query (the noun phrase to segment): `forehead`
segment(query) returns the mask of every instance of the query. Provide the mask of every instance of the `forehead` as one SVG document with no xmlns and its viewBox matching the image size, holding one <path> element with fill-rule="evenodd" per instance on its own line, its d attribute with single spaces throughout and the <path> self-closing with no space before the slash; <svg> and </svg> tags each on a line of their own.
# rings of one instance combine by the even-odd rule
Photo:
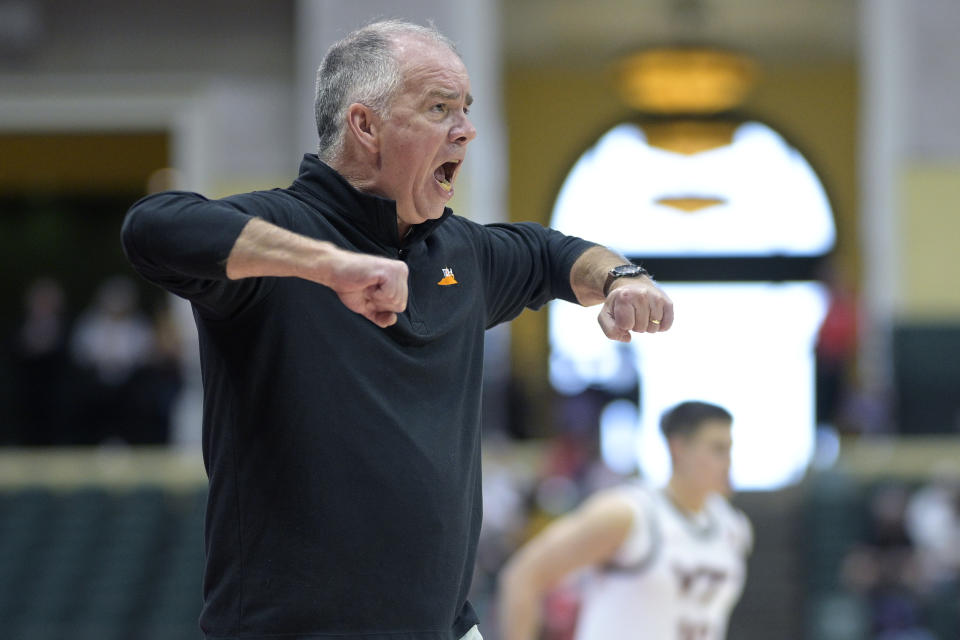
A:
<svg viewBox="0 0 960 640">
<path fill-rule="evenodd" d="M 417 37 L 409 36 L 396 41 L 397 55 L 403 77 L 405 92 L 425 94 L 440 91 L 447 92 L 469 92 L 469 77 L 465 66 L 459 56 L 443 43 Z"/>
<path fill-rule="evenodd" d="M 720 419 L 709 419 L 702 422 L 699 427 L 692 435 L 692 438 L 702 442 L 717 443 L 727 443 L 731 442 L 731 422 Z"/>
</svg>

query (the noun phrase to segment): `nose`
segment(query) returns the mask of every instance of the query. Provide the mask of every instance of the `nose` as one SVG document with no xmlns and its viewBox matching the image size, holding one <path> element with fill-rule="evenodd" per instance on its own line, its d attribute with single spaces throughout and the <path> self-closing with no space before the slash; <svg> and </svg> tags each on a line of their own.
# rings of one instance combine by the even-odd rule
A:
<svg viewBox="0 0 960 640">
<path fill-rule="evenodd" d="M 462 114 L 457 123 L 450 129 L 450 140 L 458 144 L 464 145 L 473 140 L 477 136 L 477 131 L 466 114 Z"/>
</svg>

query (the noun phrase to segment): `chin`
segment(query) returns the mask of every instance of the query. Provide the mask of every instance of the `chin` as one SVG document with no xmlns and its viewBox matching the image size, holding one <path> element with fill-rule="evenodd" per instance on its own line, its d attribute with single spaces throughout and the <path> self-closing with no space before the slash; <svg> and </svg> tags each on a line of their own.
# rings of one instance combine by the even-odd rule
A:
<svg viewBox="0 0 960 640">
<path fill-rule="evenodd" d="M 402 212 L 398 211 L 398 217 L 404 222 L 411 225 L 419 224 L 429 220 L 439 218 L 443 212 L 443 205 L 438 206 L 423 207 L 411 207 Z"/>
<path fill-rule="evenodd" d="M 429 220 L 437 219 L 441 217 L 444 211 L 444 206 L 442 205 L 434 209 L 429 210 L 425 212 L 418 212 L 419 221 L 423 222 Z"/>
</svg>

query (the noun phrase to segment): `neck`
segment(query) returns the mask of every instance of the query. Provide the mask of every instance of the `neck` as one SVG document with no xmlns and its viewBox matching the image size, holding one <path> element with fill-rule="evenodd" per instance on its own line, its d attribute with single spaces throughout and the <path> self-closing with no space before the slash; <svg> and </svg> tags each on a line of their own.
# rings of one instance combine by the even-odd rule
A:
<svg viewBox="0 0 960 640">
<path fill-rule="evenodd" d="M 347 159 L 338 158 L 328 162 L 328 165 L 336 171 L 352 186 L 359 191 L 365 193 L 379 195 L 375 187 L 375 180 L 358 167 L 364 166 L 362 164 L 352 163 Z M 403 239 L 410 230 L 411 225 L 402 221 L 398 215 L 397 219 L 398 233 L 398 238 Z"/>
<path fill-rule="evenodd" d="M 357 164 L 341 160 L 336 160 L 328 163 L 330 167 L 338 173 L 352 186 L 359 191 L 366 193 L 374 193 L 373 187 L 374 179 L 366 172 L 360 169 Z"/>
<path fill-rule="evenodd" d="M 684 511 L 691 513 L 696 513 L 702 510 L 706 501 L 707 494 L 691 487 L 674 475 L 671 478 L 667 486 L 667 491 L 668 495 L 673 502 Z"/>
</svg>

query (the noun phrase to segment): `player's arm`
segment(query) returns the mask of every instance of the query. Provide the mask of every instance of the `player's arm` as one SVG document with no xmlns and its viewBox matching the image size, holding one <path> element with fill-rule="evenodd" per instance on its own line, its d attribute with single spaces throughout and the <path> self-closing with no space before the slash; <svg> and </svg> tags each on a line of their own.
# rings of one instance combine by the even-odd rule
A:
<svg viewBox="0 0 960 640">
<path fill-rule="evenodd" d="M 345 306 L 382 327 L 394 324 L 398 313 L 406 308 L 408 267 L 401 261 L 343 250 L 328 242 L 316 240 L 289 231 L 260 219 L 254 218 L 244 227 L 231 250 L 226 263 L 226 275 L 231 279 L 266 276 L 298 277 L 322 284 L 334 290 Z"/>
<path fill-rule="evenodd" d="M 534 640 L 538 635 L 540 624 L 540 611 L 543 597 L 567 575 L 584 567 L 601 564 L 611 559 L 624 542 L 634 524 L 635 512 L 626 499 L 616 493 L 606 492 L 591 498 L 577 511 L 554 522 L 515 553 L 501 572 L 498 600 L 499 619 L 502 640 Z"/>
<path fill-rule="evenodd" d="M 614 280 L 605 296 L 604 287 L 610 269 L 628 262 L 624 257 L 601 246 L 595 246 L 584 252 L 574 263 L 570 273 L 571 285 L 579 303 L 584 306 L 604 303 L 597 319 L 607 338 L 624 342 L 630 342 L 630 332 L 647 332 L 654 333 L 668 330 L 674 321 L 673 303 L 649 276 Z"/>
</svg>

